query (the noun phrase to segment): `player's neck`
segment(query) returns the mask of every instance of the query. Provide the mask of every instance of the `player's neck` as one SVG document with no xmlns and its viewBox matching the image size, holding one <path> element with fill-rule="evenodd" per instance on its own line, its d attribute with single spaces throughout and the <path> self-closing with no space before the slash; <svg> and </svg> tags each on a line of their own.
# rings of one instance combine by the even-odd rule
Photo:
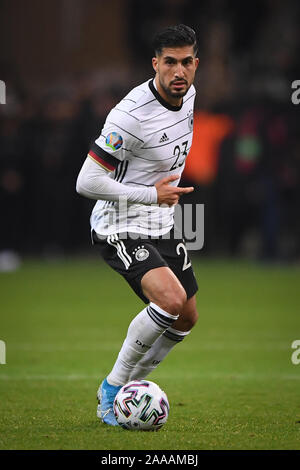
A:
<svg viewBox="0 0 300 470">
<path fill-rule="evenodd" d="M 164 100 L 172 106 L 179 107 L 181 106 L 183 98 L 181 97 L 178 98 L 174 97 L 170 97 L 164 90 L 161 86 L 159 82 L 158 76 L 156 76 L 154 80 L 155 86 L 159 94 L 163 99 Z"/>
</svg>

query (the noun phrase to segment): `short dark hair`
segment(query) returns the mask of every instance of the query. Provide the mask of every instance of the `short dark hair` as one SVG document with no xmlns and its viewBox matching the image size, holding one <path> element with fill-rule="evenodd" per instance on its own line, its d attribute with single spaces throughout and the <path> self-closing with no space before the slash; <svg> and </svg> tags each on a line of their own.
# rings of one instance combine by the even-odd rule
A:
<svg viewBox="0 0 300 470">
<path fill-rule="evenodd" d="M 175 26 L 170 26 L 156 34 L 153 40 L 153 47 L 156 55 L 161 55 L 163 48 L 170 47 L 176 47 L 193 46 L 195 56 L 197 53 L 198 48 L 197 44 L 197 40 L 195 32 L 192 28 L 183 24 L 180 24 Z"/>
</svg>

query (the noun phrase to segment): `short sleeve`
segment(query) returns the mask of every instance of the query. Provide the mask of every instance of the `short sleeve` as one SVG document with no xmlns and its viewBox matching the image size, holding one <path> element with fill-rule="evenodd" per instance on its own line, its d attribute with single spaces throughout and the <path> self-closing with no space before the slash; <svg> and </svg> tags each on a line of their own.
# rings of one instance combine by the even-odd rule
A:
<svg viewBox="0 0 300 470">
<path fill-rule="evenodd" d="M 139 120 L 126 111 L 114 108 L 108 115 L 105 123 L 100 135 L 91 147 L 89 153 L 89 157 L 108 170 L 111 171 L 115 170 L 119 163 L 127 158 L 130 158 L 130 153 L 134 153 L 137 148 L 143 145 L 144 141 L 141 135 L 141 128 Z"/>
</svg>

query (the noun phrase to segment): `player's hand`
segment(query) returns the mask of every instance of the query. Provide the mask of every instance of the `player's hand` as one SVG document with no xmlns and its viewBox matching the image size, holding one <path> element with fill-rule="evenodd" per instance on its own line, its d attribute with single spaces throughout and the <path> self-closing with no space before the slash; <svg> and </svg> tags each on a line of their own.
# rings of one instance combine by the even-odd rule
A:
<svg viewBox="0 0 300 470">
<path fill-rule="evenodd" d="M 181 195 L 192 192 L 195 189 L 192 187 L 184 187 L 186 188 L 170 186 L 172 185 L 168 184 L 173 181 L 177 180 L 181 177 L 178 175 L 173 175 L 164 178 L 155 184 L 157 191 L 157 200 L 158 204 L 166 204 L 170 206 L 177 204 Z"/>
</svg>

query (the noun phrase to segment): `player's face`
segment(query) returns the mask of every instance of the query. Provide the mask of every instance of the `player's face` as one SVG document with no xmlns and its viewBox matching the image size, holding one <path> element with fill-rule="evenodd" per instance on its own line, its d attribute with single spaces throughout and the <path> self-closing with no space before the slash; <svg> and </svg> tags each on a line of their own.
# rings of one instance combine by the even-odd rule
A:
<svg viewBox="0 0 300 470">
<path fill-rule="evenodd" d="M 199 59 L 194 56 L 193 46 L 183 46 L 185 47 L 171 48 L 163 48 L 161 55 L 153 58 L 152 63 L 153 67 L 156 72 L 156 83 L 158 91 L 163 98 L 172 105 L 180 105 L 182 98 L 187 92 L 194 80 L 196 70 L 198 66 Z"/>
</svg>

